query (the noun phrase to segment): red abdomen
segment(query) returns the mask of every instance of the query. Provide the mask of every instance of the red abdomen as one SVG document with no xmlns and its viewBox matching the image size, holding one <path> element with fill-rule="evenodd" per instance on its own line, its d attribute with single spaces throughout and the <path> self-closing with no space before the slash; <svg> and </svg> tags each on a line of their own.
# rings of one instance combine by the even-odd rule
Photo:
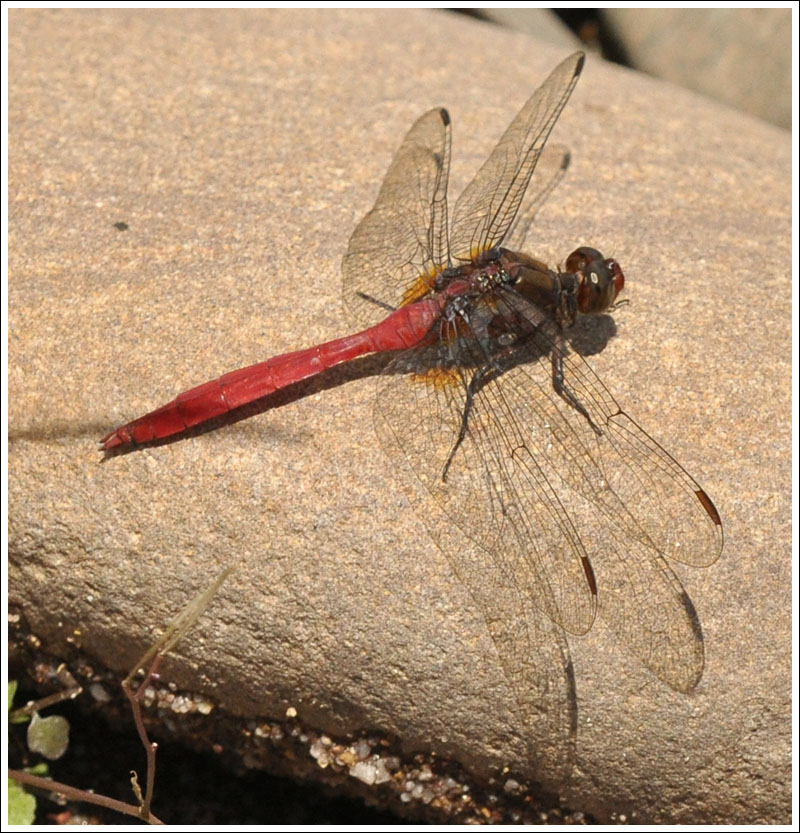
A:
<svg viewBox="0 0 800 833">
<path fill-rule="evenodd" d="M 169 403 L 109 433 L 101 441 L 103 450 L 160 439 L 179 433 L 336 365 L 369 353 L 405 349 L 425 338 L 440 314 L 442 300 L 433 297 L 392 312 L 382 323 L 364 331 L 306 349 L 277 356 L 264 362 L 234 371 L 182 393 Z"/>
</svg>

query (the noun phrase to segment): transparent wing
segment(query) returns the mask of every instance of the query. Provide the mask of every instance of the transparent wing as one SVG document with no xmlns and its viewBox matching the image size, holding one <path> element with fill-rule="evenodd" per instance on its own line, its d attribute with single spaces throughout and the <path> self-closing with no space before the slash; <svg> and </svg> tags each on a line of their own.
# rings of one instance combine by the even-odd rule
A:
<svg viewBox="0 0 800 833">
<path fill-rule="evenodd" d="M 469 543 L 462 532 L 449 521 L 411 470 L 409 460 L 395 451 L 393 458 L 402 489 L 438 547 L 446 556 L 454 573 L 469 592 L 477 608 L 482 614 L 497 651 L 497 656 L 517 706 L 524 730 L 520 734 L 527 747 L 529 759 L 537 771 L 555 785 L 567 784 L 576 758 L 577 726 L 577 702 L 574 674 L 565 631 L 534 606 L 528 596 L 499 570 L 495 560 L 484 550 Z"/>
<path fill-rule="evenodd" d="M 570 151 L 562 144 L 548 144 L 542 152 L 532 176 L 523 202 L 514 220 L 506 233 L 503 241 L 506 246 L 515 251 L 522 251 L 526 249 L 526 242 L 539 211 L 565 176 L 571 161 Z"/>
<path fill-rule="evenodd" d="M 446 196 L 451 144 L 450 118 L 445 109 L 433 109 L 419 118 L 411 128 L 399 148 L 384 179 L 374 207 L 361 221 L 352 234 L 342 266 L 343 278 L 343 305 L 350 324 L 361 329 L 373 325 L 386 317 L 388 311 L 428 293 L 430 279 L 447 258 L 447 207 Z"/>
<path fill-rule="evenodd" d="M 473 398 L 466 433 L 442 478 L 461 431 L 472 371 L 484 364 L 476 342 L 464 343 L 457 361 L 449 361 L 437 345 L 412 349 L 395 358 L 381 378 L 375 409 L 376 430 L 388 452 L 400 450 L 447 518 L 492 559 L 502 580 L 494 590 L 499 600 L 508 589 L 524 593 L 549 618 L 569 632 L 581 634 L 590 629 L 597 609 L 594 581 L 582 542 L 548 477 L 529 448 L 522 423 L 497 384 L 486 384 Z M 462 569 L 462 579 L 477 592 L 488 581 L 482 570 Z"/>
<path fill-rule="evenodd" d="M 453 210 L 450 249 L 453 258 L 467 261 L 502 242 L 515 218 L 531 177 L 550 133 L 573 89 L 582 70 L 585 57 L 581 51 L 564 60 L 535 92 L 512 122 L 489 157 L 458 199 Z"/>
<path fill-rule="evenodd" d="M 677 690 L 691 690 L 704 669 L 702 635 L 693 606 L 666 562 L 667 557 L 697 565 L 712 564 L 722 549 L 722 532 L 718 514 L 703 490 L 670 455 L 621 410 L 603 384 L 579 355 L 564 353 L 554 324 L 514 292 L 494 293 L 491 308 L 471 310 L 472 333 L 445 334 L 440 345 L 420 348 L 399 356 L 387 370 L 376 402 L 376 427 L 386 450 L 399 451 L 449 519 L 491 558 L 502 581 L 492 590 L 502 608 L 509 586 L 525 593 L 537 607 L 569 632 L 582 633 L 592 625 L 598 593 L 604 617 L 638 657 L 656 675 Z M 561 360 L 565 384 L 588 418 L 553 389 L 553 356 Z M 485 572 L 464 570 L 466 584 L 487 593 Z M 495 330 L 495 342 L 486 340 L 484 325 L 490 321 Z M 488 366 L 492 369 L 475 385 L 475 370 Z M 465 427 L 464 415 L 469 390 L 472 396 Z M 506 324 L 506 338 L 497 329 Z"/>
</svg>

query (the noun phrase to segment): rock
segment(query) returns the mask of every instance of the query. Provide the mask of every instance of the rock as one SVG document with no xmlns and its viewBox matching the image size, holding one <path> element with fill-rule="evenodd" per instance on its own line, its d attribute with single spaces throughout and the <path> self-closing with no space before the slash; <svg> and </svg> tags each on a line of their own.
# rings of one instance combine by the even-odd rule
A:
<svg viewBox="0 0 800 833">
<path fill-rule="evenodd" d="M 638 822 L 787 823 L 790 802 L 791 666 L 790 405 L 791 158 L 789 134 L 678 89 L 590 59 L 553 136 L 572 149 L 572 167 L 539 216 L 527 243 L 533 254 L 555 264 L 577 245 L 593 244 L 623 263 L 630 306 L 615 313 L 617 336 L 590 362 L 625 408 L 701 481 L 720 510 L 728 537 L 721 560 L 710 568 L 678 570 L 705 630 L 706 674 L 691 695 L 671 691 L 625 652 L 600 619 L 585 637 L 567 637 L 530 608 L 518 611 L 535 656 L 519 654 L 520 666 L 545 697 L 541 722 L 519 711 L 520 681 L 508 681 L 480 610 L 412 511 L 393 462 L 385 458 L 371 428 L 376 362 L 340 369 L 238 422 L 102 462 L 95 443 L 104 433 L 196 384 L 243 365 L 343 334 L 338 267 L 353 226 L 370 205 L 393 152 L 412 121 L 426 108 L 447 104 L 454 122 L 453 195 L 468 180 L 523 102 L 564 54 L 517 36 L 434 12 L 11 10 L 9 46 L 9 595 L 50 651 L 80 650 L 97 664 L 125 673 L 174 615 L 226 565 L 238 568 L 162 672 L 168 680 L 217 704 L 206 719 L 280 717 L 293 707 L 305 725 L 338 741 L 368 729 L 461 762 L 477 784 L 549 782 L 571 798 L 571 806 L 605 820 L 616 811 Z M 578 731 L 571 772 L 559 775 L 575 713 Z M 572 702 L 564 663 L 571 654 L 577 699 Z"/>
<path fill-rule="evenodd" d="M 655 76 L 697 91 L 784 128 L 791 129 L 792 75 L 792 11 L 788 8 L 672 8 L 650 9 L 619 8 L 604 10 L 604 16 L 613 35 L 622 46 L 631 65 Z"/>
</svg>

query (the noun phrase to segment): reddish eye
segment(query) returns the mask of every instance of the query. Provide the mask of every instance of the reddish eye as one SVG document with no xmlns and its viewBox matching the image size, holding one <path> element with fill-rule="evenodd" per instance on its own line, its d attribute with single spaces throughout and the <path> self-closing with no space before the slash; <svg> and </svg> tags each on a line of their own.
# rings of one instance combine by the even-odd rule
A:
<svg viewBox="0 0 800 833">
<path fill-rule="evenodd" d="M 613 259 L 607 259 L 606 265 L 612 277 L 613 282 L 615 289 L 614 301 L 623 288 L 625 280 L 624 275 L 617 261 Z"/>
</svg>

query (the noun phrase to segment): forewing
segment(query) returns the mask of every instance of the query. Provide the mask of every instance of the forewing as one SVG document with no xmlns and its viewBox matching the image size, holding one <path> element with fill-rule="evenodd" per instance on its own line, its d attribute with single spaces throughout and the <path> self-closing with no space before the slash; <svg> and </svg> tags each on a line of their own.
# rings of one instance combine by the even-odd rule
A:
<svg viewBox="0 0 800 833">
<path fill-rule="evenodd" d="M 531 177 L 550 133 L 578 80 L 585 58 L 583 52 L 576 52 L 561 63 L 531 97 L 512 122 L 482 167 L 460 196 L 453 211 L 450 250 L 454 259 L 471 260 L 479 254 L 500 244 L 505 237 L 516 215 Z"/>
<path fill-rule="evenodd" d="M 570 351 L 562 360 L 564 384 L 584 409 L 600 433 L 594 430 L 588 419 L 555 393 L 552 382 L 552 369 L 541 362 L 519 368 L 530 380 L 536 368 L 539 391 L 547 391 L 550 404 L 546 418 L 550 419 L 556 407 L 563 420 L 551 423 L 553 440 L 568 453 L 558 471 L 571 489 L 576 490 L 602 510 L 608 522 L 668 559 L 695 566 L 709 566 L 720 556 L 723 543 L 721 520 L 712 502 L 703 489 L 670 454 L 623 411 L 599 378 L 580 354 Z M 538 352 L 559 350 L 545 329 L 537 330 Z M 531 306 L 515 295 L 514 300 L 525 311 Z M 520 390 L 533 391 L 529 381 L 520 385 Z M 535 402 L 544 402 L 544 396 L 538 395 Z"/>
<path fill-rule="evenodd" d="M 533 173 L 520 209 L 504 237 L 504 244 L 515 251 L 525 251 L 527 239 L 539 211 L 564 177 L 571 161 L 571 154 L 564 145 L 548 143 L 543 150 Z"/>
<path fill-rule="evenodd" d="M 386 317 L 387 311 L 424 295 L 429 287 L 425 283 L 447 257 L 447 208 L 446 197 L 451 141 L 450 119 L 445 109 L 434 109 L 421 116 L 410 129 L 394 158 L 384 179 L 374 207 L 361 221 L 352 234 L 342 266 L 343 278 L 343 305 L 350 324 L 360 329 L 373 325 Z"/>
<path fill-rule="evenodd" d="M 389 453 L 400 453 L 451 523 L 469 537 L 495 568 L 491 575 L 478 562 L 458 565 L 458 572 L 473 592 L 496 597 L 499 610 L 509 606 L 508 593 L 524 593 L 538 609 L 571 633 L 582 633 L 592 625 L 598 594 L 604 618 L 646 666 L 671 687 L 688 692 L 701 677 L 704 663 L 702 634 L 692 603 L 666 561 L 667 556 L 700 566 L 716 560 L 722 547 L 721 523 L 711 501 L 683 468 L 625 414 L 583 359 L 578 354 L 561 355 L 565 383 L 573 402 L 555 392 L 551 357 L 563 349 L 555 323 L 511 290 L 497 290 L 483 314 L 497 330 L 500 320 L 514 324 L 496 343 L 472 337 L 462 321 L 458 337 L 443 330 L 441 343 L 400 354 L 383 375 L 376 403 L 376 428 Z M 493 369 L 482 384 L 474 384 L 475 372 L 484 366 Z M 473 393 L 465 428 L 464 417 L 469 386 Z M 470 321 L 480 320 L 481 307 L 471 309 Z M 516 344 L 507 337 L 516 332 L 520 337 Z"/>
<path fill-rule="evenodd" d="M 510 290 L 497 295 L 498 310 L 506 319 L 523 318 L 533 336 L 517 350 L 492 359 L 501 371 L 495 383 L 507 411 L 519 425 L 525 447 L 547 478 L 578 530 L 596 572 L 601 613 L 644 664 L 672 687 L 686 692 L 698 682 L 703 670 L 702 634 L 693 605 L 666 561 L 667 557 L 702 567 L 717 559 L 722 549 L 722 528 L 718 513 L 704 491 L 669 454 L 621 410 L 607 389 L 581 356 L 573 352 L 562 356 L 564 385 L 587 414 L 582 413 L 554 390 L 551 357 L 562 349 L 555 330 L 540 321 L 540 312 Z"/>
</svg>

